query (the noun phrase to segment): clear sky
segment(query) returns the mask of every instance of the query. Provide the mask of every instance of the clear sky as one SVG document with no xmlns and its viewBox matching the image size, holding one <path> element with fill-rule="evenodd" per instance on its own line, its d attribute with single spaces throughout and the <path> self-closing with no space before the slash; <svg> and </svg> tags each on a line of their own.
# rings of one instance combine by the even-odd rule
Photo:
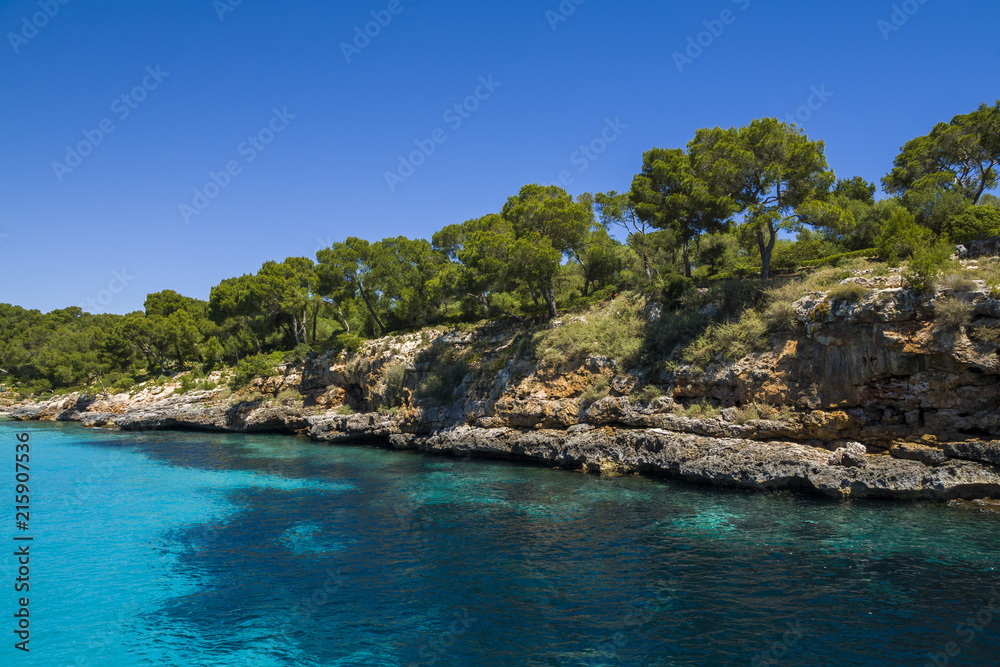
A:
<svg viewBox="0 0 1000 667">
<path fill-rule="evenodd" d="M 440 227 L 496 211 L 525 183 L 562 181 L 571 193 L 627 189 L 649 147 L 683 147 L 699 127 L 742 125 L 757 117 L 795 115 L 810 137 L 825 140 L 830 164 L 840 177 L 882 178 L 904 142 L 1000 96 L 1000 4 L 993 0 L 841 0 L 834 2 L 735 0 L 648 2 L 617 0 L 389 1 L 149 0 L 126 2 L 70 0 L 8 0 L 0 5 L 0 301 L 45 310 L 83 304 L 93 313 L 139 310 L 147 293 L 167 289 L 207 300 L 210 288 L 224 278 L 254 272 L 265 260 L 314 255 L 318 248 L 351 235 L 373 240 L 398 235 L 427 238 Z"/>
</svg>

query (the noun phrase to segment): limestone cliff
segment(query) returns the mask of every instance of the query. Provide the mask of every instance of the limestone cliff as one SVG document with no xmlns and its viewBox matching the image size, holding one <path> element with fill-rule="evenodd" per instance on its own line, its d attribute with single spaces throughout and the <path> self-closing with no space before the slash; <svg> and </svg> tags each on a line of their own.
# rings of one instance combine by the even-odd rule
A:
<svg viewBox="0 0 1000 667">
<path fill-rule="evenodd" d="M 298 366 L 282 366 L 277 377 L 254 380 L 252 397 L 219 389 L 181 394 L 177 383 L 114 396 L 68 396 L 12 410 L 14 419 L 78 420 L 87 425 L 137 429 L 182 428 L 245 432 L 290 432 L 333 443 L 355 442 L 460 455 L 523 459 L 594 472 L 661 474 L 741 487 L 799 490 L 837 496 L 947 499 L 1000 496 L 999 345 L 988 333 L 1000 325 L 1000 303 L 981 282 L 970 292 L 920 295 L 899 286 L 898 276 L 851 279 L 873 289 L 852 302 L 832 300 L 826 293 L 811 293 L 794 303 L 795 329 L 762 341 L 761 350 L 732 362 L 718 359 L 703 369 L 690 366 L 622 369 L 616 361 L 595 353 L 570 366 L 544 361 L 531 344 L 539 329 L 496 323 L 465 331 L 437 329 L 372 341 L 353 353 L 328 354 Z M 961 305 L 965 320 L 941 317 L 944 302 Z M 276 399 L 290 388 L 299 397 Z M 539 326 L 566 327 L 565 320 Z"/>
</svg>

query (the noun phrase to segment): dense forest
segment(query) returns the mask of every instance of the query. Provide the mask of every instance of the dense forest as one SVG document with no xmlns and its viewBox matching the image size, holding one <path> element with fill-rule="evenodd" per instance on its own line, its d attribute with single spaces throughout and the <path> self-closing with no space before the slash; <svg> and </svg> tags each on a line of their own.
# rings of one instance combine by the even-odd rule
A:
<svg viewBox="0 0 1000 667">
<path fill-rule="evenodd" d="M 895 265 L 910 258 L 925 265 L 949 256 L 954 245 L 1000 235 L 1000 200 L 989 192 L 997 187 L 1000 156 L 1000 101 L 936 125 L 928 134 L 906 142 L 881 184 L 887 197 L 876 201 L 876 185 L 858 177 L 837 179 L 826 160 L 824 142 L 809 139 L 799 128 L 768 117 L 738 128 L 699 130 L 685 148 L 648 150 L 629 190 L 572 196 L 557 186 L 526 185 L 495 213 L 442 228 L 429 240 L 398 237 L 372 242 L 352 237 L 317 252 L 315 259 L 295 257 L 265 263 L 255 274 L 226 279 L 212 288 L 208 302 L 165 291 L 148 295 L 143 310 L 122 316 L 89 314 L 74 306 L 45 314 L 0 303 L 0 382 L 24 395 L 82 386 L 127 389 L 140 380 L 194 370 L 203 373 L 225 365 L 301 359 L 313 351 L 356 347 L 363 339 L 433 325 L 501 318 L 544 320 L 568 309 L 581 309 L 621 292 L 635 292 L 658 300 L 668 309 L 693 287 L 755 276 L 762 280 L 843 257 L 878 256 Z"/>
</svg>

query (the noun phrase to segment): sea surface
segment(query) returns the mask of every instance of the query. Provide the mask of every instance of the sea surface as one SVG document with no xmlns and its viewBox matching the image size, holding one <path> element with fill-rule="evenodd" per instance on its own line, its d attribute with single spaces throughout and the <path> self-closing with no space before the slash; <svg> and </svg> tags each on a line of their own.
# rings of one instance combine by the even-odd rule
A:
<svg viewBox="0 0 1000 667">
<path fill-rule="evenodd" d="M 17 557 L 0 556 L 0 664 L 63 667 L 161 665 L 235 666 L 580 665 L 999 665 L 1000 645 L 1000 514 L 976 506 L 824 500 L 785 494 L 750 493 L 640 477 L 602 478 L 517 463 L 446 458 L 357 446 L 329 446 L 293 437 L 168 432 L 134 433 L 84 429 L 75 424 L 1 423 L 3 539 L 13 555 L 14 536 L 30 536 L 30 653 L 15 650 Z M 24 532 L 14 524 L 14 458 L 17 432 L 30 433 L 30 525 Z"/>
</svg>

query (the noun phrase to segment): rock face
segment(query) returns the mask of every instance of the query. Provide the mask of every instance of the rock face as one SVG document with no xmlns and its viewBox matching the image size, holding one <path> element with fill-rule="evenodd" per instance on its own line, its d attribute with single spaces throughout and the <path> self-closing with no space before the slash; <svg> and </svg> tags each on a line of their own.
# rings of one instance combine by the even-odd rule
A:
<svg viewBox="0 0 1000 667">
<path fill-rule="evenodd" d="M 179 382 L 114 396 L 69 396 L 17 407 L 9 415 L 18 420 L 80 421 L 83 425 L 131 430 L 172 429 L 298 434 L 328 443 L 363 443 L 450 455 L 516 459 L 596 473 L 662 475 L 744 488 L 785 489 L 834 496 L 943 499 L 1000 496 L 1000 359 L 991 338 L 977 335 L 976 328 L 1000 325 L 1000 304 L 981 284 L 978 291 L 920 296 L 899 286 L 898 275 L 850 279 L 874 289 L 849 304 L 811 293 L 794 304 L 799 326 L 794 333 L 770 339 L 770 349 L 733 362 L 718 361 L 705 368 L 681 367 L 670 371 L 622 370 L 613 359 L 591 354 L 572 368 L 554 367 L 517 350 L 535 331 L 492 324 L 471 332 L 427 331 L 368 342 L 357 353 L 321 356 L 304 365 L 280 367 L 277 377 L 258 380 L 244 393 L 230 396 L 227 388 L 179 394 Z M 935 319 L 938 303 L 946 296 L 967 302 L 971 320 L 965 328 L 949 329 Z M 277 393 L 295 388 L 300 397 L 278 400 Z M 656 320 L 647 306 L 644 321 Z"/>
</svg>

